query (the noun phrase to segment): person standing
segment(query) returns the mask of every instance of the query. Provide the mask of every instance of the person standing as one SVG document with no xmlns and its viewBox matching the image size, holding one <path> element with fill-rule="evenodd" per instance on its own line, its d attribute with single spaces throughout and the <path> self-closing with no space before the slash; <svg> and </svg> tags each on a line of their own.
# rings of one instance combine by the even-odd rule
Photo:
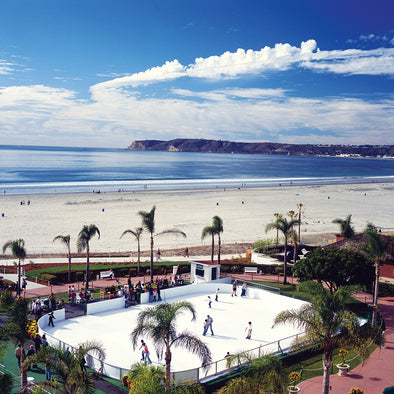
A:
<svg viewBox="0 0 394 394">
<path fill-rule="evenodd" d="M 53 321 L 55 318 L 53 312 L 51 312 L 49 313 L 48 326 L 50 326 L 54 327 L 54 323 Z"/>
<path fill-rule="evenodd" d="M 147 346 L 145 342 L 143 342 L 143 346 L 142 344 L 144 356 L 144 360 L 149 362 L 149 364 L 152 364 L 152 362 L 149 355 L 150 353 Z"/>
<path fill-rule="evenodd" d="M 47 360 L 45 363 L 45 375 L 47 380 L 51 380 L 51 375 L 50 364 Z"/>
<path fill-rule="evenodd" d="M 34 349 L 34 345 L 30 345 L 30 347 L 27 353 L 27 358 L 32 358 L 34 355 L 35 354 Z M 31 370 L 30 365 L 29 366 L 27 369 L 29 371 Z"/>
<path fill-rule="evenodd" d="M 25 350 L 23 349 L 22 349 L 22 345 L 20 344 L 19 343 L 15 351 L 15 356 L 17 359 L 19 369 L 21 365 L 22 350 L 23 351 Z"/>
<path fill-rule="evenodd" d="M 37 332 L 33 340 L 33 341 L 35 345 L 35 350 L 36 354 L 40 349 L 40 345 L 41 347 L 42 341 L 40 336 Z"/>
<path fill-rule="evenodd" d="M 209 328 L 211 332 L 212 337 L 213 335 L 214 337 L 213 328 L 212 330 L 213 318 L 209 315 L 207 315 L 207 321 L 208 325 L 207 330 L 207 332 Z"/>
<path fill-rule="evenodd" d="M 211 308 L 212 302 L 211 298 L 212 297 L 208 296 L 208 300 L 207 298 L 209 308 Z"/>
<path fill-rule="evenodd" d="M 246 282 L 243 282 L 242 288 L 241 297 L 246 296 L 246 291 L 247 285 L 246 287 Z"/>
<path fill-rule="evenodd" d="M 245 330 L 247 333 L 246 339 L 251 339 L 252 329 L 252 322 L 248 322 L 248 324 L 246 328 L 245 329 Z"/>
<path fill-rule="evenodd" d="M 237 296 L 236 292 L 237 290 L 237 280 L 234 280 L 232 287 L 232 295 L 230 296 L 234 297 L 232 296 Z"/>
<path fill-rule="evenodd" d="M 206 334 L 208 330 L 208 321 L 209 320 L 205 319 L 203 327 L 203 336 L 206 336 Z"/>
</svg>

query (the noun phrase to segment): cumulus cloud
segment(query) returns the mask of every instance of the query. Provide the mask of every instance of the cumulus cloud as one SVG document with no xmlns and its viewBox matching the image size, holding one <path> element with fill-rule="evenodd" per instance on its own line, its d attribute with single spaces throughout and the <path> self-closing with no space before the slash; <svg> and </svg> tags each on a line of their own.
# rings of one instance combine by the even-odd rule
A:
<svg viewBox="0 0 394 394">
<path fill-rule="evenodd" d="M 196 58 L 194 62 L 186 67 L 177 60 L 167 61 L 164 65 L 151 68 L 145 71 L 133 74 L 129 76 L 118 78 L 94 85 L 90 90 L 95 93 L 101 92 L 105 89 L 109 89 L 129 87 L 134 87 L 172 80 L 183 77 L 214 79 L 235 79 L 243 75 L 252 74 L 257 75 L 272 71 L 286 70 L 290 68 L 307 68 L 313 71 L 343 74 L 386 75 L 394 75 L 394 48 L 381 48 L 373 50 L 359 50 L 355 49 L 347 50 L 320 51 L 315 40 L 311 39 L 301 43 L 300 47 L 279 43 L 272 48 L 267 46 L 258 51 L 239 49 L 234 52 L 226 52 L 220 55 L 203 58 Z"/>
</svg>

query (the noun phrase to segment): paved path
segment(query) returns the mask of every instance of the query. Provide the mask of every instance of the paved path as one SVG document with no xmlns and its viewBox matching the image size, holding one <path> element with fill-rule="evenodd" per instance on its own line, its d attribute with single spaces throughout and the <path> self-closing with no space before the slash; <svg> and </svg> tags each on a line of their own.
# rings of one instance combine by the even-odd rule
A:
<svg viewBox="0 0 394 394">
<path fill-rule="evenodd" d="M 378 348 L 373 352 L 365 363 L 358 366 L 349 372 L 346 377 L 339 376 L 335 374 L 330 377 L 331 394 L 347 394 L 352 387 L 358 387 L 364 390 L 365 394 L 379 394 L 383 392 L 384 388 L 394 385 L 394 374 L 393 370 L 394 362 L 394 297 L 379 298 L 379 308 L 382 315 L 385 320 L 386 326 L 385 336 L 386 342 L 384 348 Z M 322 392 L 322 375 L 302 382 L 298 385 L 302 390 L 302 394 L 316 394 Z M 369 301 L 372 301 L 371 295 Z"/>
</svg>

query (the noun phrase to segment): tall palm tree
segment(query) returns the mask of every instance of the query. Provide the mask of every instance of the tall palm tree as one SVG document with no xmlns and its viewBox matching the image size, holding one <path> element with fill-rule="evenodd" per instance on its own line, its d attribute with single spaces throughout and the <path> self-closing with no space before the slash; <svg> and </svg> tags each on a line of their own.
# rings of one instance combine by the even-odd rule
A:
<svg viewBox="0 0 394 394">
<path fill-rule="evenodd" d="M 146 229 L 146 231 L 150 233 L 150 269 L 151 281 L 153 281 L 153 259 L 154 241 L 154 237 L 169 233 L 177 235 L 183 235 L 181 236 L 186 237 L 185 233 L 179 230 L 175 229 L 171 229 L 165 230 L 159 233 L 155 234 L 155 212 L 156 208 L 154 205 L 150 211 L 139 211 L 138 214 L 142 220 L 142 227 Z"/>
<path fill-rule="evenodd" d="M 207 226 L 203 228 L 201 238 L 202 239 L 206 238 L 207 236 L 211 236 L 211 263 L 215 262 L 214 261 L 214 246 L 215 248 L 214 236 L 216 235 L 217 231 L 215 227 L 213 226 Z"/>
<path fill-rule="evenodd" d="M 1 330 L 1 340 L 11 339 L 18 344 L 21 344 L 21 348 L 25 350 L 25 344 L 30 338 L 29 334 L 27 331 L 29 307 L 27 299 L 21 298 L 12 302 L 7 311 L 9 318 L 6 323 Z M 27 392 L 26 387 L 28 383 L 26 370 L 21 370 L 21 392 Z M 26 351 L 22 351 L 21 356 L 21 363 L 23 363 L 26 357 L 25 352 Z"/>
<path fill-rule="evenodd" d="M 366 244 L 367 253 L 373 258 L 375 267 L 375 278 L 373 298 L 373 303 L 372 326 L 376 325 L 377 319 L 377 312 L 378 298 L 379 288 L 380 266 L 381 261 L 385 259 L 387 250 L 387 245 L 383 242 L 382 238 L 373 224 L 368 223 L 364 233 Z"/>
<path fill-rule="evenodd" d="M 298 243 L 300 243 L 300 237 L 301 221 L 301 214 L 303 213 L 302 210 L 303 205 L 302 203 L 298 203 L 297 205 L 298 211 L 298 221 L 299 219 L 298 228 Z"/>
<path fill-rule="evenodd" d="M 166 369 L 165 378 L 166 388 L 166 392 L 170 393 L 171 361 L 172 357 L 171 350 L 172 346 L 184 348 L 196 355 L 201 359 L 202 365 L 207 366 L 211 361 L 211 353 L 207 345 L 196 336 L 186 330 L 180 333 L 176 332 L 176 320 L 178 316 L 184 312 L 190 312 L 192 315 L 192 321 L 196 320 L 196 312 L 194 307 L 189 301 L 180 301 L 169 304 L 167 303 L 160 304 L 156 306 L 147 308 L 139 313 L 137 319 L 137 325 L 131 334 L 132 345 L 136 349 L 138 338 L 142 335 L 146 336 L 153 340 L 156 353 L 160 360 L 164 354 Z"/>
<path fill-rule="evenodd" d="M 298 224 L 298 219 L 292 219 L 288 221 L 285 217 L 281 216 L 274 222 L 267 224 L 265 231 L 267 232 L 272 229 L 276 229 L 280 231 L 284 237 L 284 279 L 283 284 L 287 284 L 287 247 L 288 239 L 292 231 L 294 225 Z"/>
<path fill-rule="evenodd" d="M 350 299 L 351 295 L 358 289 L 354 286 L 345 286 L 340 288 L 331 294 L 320 283 L 310 281 L 299 284 L 299 288 L 310 292 L 313 297 L 310 303 L 304 305 L 297 310 L 289 310 L 283 311 L 276 316 L 274 320 L 274 326 L 280 324 L 290 323 L 304 330 L 304 335 L 298 338 L 293 344 L 294 347 L 301 347 L 313 344 L 316 349 L 323 349 L 323 381 L 322 394 L 329 394 L 329 382 L 333 351 L 338 346 L 348 346 L 354 349 L 364 361 L 368 356 L 368 351 L 365 340 L 361 335 L 359 322 L 355 314 L 346 309 L 346 304 Z"/>
<path fill-rule="evenodd" d="M 217 235 L 218 235 L 218 264 L 220 264 L 221 248 L 221 234 L 223 231 L 223 220 L 218 216 L 214 216 L 213 219 L 213 226 Z"/>
<path fill-rule="evenodd" d="M 17 292 L 18 296 L 20 294 L 21 284 L 21 260 L 25 260 L 24 259 L 26 255 L 25 243 L 23 239 L 18 239 L 16 240 L 11 240 L 6 242 L 3 246 L 2 251 L 3 249 L 3 254 L 5 253 L 7 249 L 10 249 L 13 256 L 17 258 L 18 258 L 18 267 Z"/>
<path fill-rule="evenodd" d="M 70 239 L 70 235 L 59 235 L 55 237 L 52 242 L 59 241 L 63 243 L 67 248 L 68 264 L 68 282 L 71 282 L 71 256 Z"/>
<path fill-rule="evenodd" d="M 296 231 L 294 229 L 290 234 L 291 243 L 293 244 L 294 252 L 293 256 L 293 260 L 294 268 L 297 261 L 297 253 L 298 239 L 298 235 Z"/>
<path fill-rule="evenodd" d="M 141 255 L 140 248 L 140 240 L 143 229 L 142 227 L 137 227 L 134 231 L 129 229 L 124 231 L 121 235 L 120 238 L 127 234 L 130 234 L 136 238 L 138 246 L 137 253 L 137 270 L 138 276 L 140 273 L 140 253 Z"/>
<path fill-rule="evenodd" d="M 279 230 L 280 229 L 276 228 L 276 246 L 278 246 L 279 238 Z M 282 218 L 282 214 L 278 213 L 274 213 L 274 215 L 276 219 L 276 222 L 281 216 Z"/>
<path fill-rule="evenodd" d="M 347 239 L 348 239 L 352 238 L 355 232 L 353 227 L 351 224 L 351 219 L 352 215 L 349 215 L 344 219 L 337 218 L 332 221 L 334 223 L 339 224 L 341 236 Z"/>
<path fill-rule="evenodd" d="M 100 232 L 97 226 L 93 224 L 89 225 L 84 225 L 81 231 L 79 232 L 77 242 L 77 249 L 79 254 L 86 249 L 87 260 L 86 267 L 86 289 L 90 288 L 89 287 L 89 268 L 90 246 L 89 244 L 91 239 L 97 234 L 100 240 Z"/>
<path fill-rule="evenodd" d="M 34 357 L 25 361 L 22 365 L 22 370 L 26 370 L 31 364 L 41 362 L 49 363 L 51 370 L 60 376 L 61 387 L 56 389 L 65 394 L 90 393 L 95 393 L 93 377 L 92 373 L 82 369 L 83 359 L 89 354 L 98 357 L 100 361 L 105 361 L 105 351 L 100 343 L 96 341 L 88 341 L 78 346 L 78 348 L 73 354 L 67 353 L 60 347 L 55 348 L 50 346 L 41 347 Z M 50 386 L 52 383 L 46 383 Z"/>
</svg>

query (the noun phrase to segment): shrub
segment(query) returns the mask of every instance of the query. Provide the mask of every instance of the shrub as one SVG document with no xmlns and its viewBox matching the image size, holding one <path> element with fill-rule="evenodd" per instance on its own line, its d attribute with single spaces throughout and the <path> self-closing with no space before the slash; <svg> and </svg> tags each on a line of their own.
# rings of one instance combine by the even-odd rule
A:
<svg viewBox="0 0 394 394">
<path fill-rule="evenodd" d="M 57 283 L 57 279 L 56 275 L 54 275 L 46 273 L 41 273 L 39 276 L 40 279 L 47 281 L 52 284 L 53 284 Z"/>
<path fill-rule="evenodd" d="M 283 274 L 284 274 L 284 267 L 282 266 L 276 266 L 274 269 L 276 274 L 278 275 Z"/>
<path fill-rule="evenodd" d="M 270 239 L 263 239 L 265 240 L 260 240 L 255 242 L 253 246 L 255 252 L 260 253 L 267 253 L 269 246 L 271 246 L 273 243 L 274 242 Z"/>
<path fill-rule="evenodd" d="M 360 389 L 361 388 L 352 387 L 348 394 L 364 394 L 364 390 Z"/>
</svg>

